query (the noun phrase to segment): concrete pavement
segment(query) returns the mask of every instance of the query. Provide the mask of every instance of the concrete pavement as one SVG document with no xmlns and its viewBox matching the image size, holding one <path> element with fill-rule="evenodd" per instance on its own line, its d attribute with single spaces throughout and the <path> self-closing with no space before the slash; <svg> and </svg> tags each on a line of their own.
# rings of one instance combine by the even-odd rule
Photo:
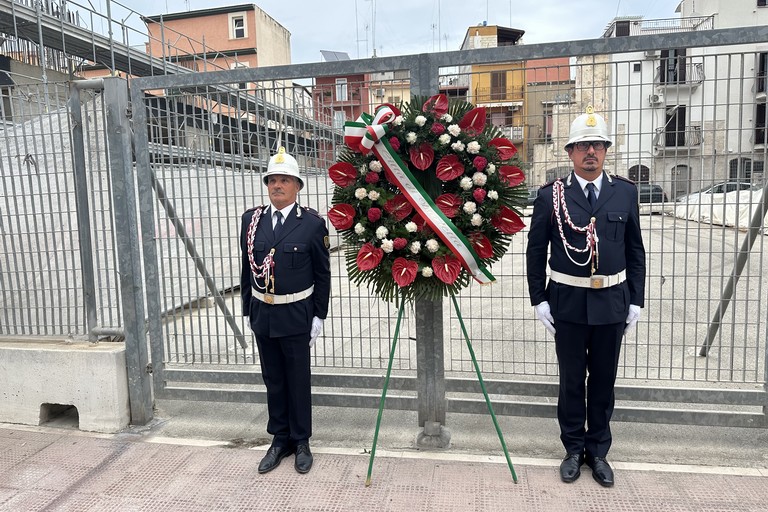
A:
<svg viewBox="0 0 768 512">
<path fill-rule="evenodd" d="M 614 423 L 615 442 L 610 457 L 616 471 L 616 487 L 606 490 L 592 480 L 590 470 L 584 465 L 581 478 L 573 484 L 560 483 L 557 469 L 561 452 L 554 419 L 499 418 L 519 481 L 514 484 L 488 416 L 450 415 L 453 447 L 447 451 L 424 452 L 413 449 L 415 413 L 385 410 L 370 488 L 365 486 L 376 411 L 316 407 L 312 445 L 316 463 L 309 475 L 296 474 L 291 457 L 269 474 L 259 475 L 255 469 L 269 442 L 264 431 L 265 412 L 262 404 L 224 404 L 159 401 L 155 419 L 147 426 L 130 428 L 115 435 L 85 433 L 74 428 L 70 417 L 40 427 L 0 424 L 0 511 L 62 510 L 71 511 L 143 510 L 200 511 L 222 510 L 391 511 L 483 511 L 506 510 L 539 511 L 702 511 L 768 511 L 768 469 L 765 430 Z"/>
</svg>

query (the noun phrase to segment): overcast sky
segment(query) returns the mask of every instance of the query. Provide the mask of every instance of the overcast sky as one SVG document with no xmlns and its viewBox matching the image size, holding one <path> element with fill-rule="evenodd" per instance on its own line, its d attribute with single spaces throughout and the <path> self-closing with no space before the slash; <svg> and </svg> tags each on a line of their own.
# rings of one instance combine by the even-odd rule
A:
<svg viewBox="0 0 768 512">
<path fill-rule="evenodd" d="M 291 33 L 292 63 L 316 62 L 321 60 L 320 50 L 344 51 L 352 58 L 366 58 L 376 50 L 378 56 L 404 55 L 437 51 L 458 50 L 469 27 L 483 22 L 525 30 L 523 42 L 528 44 L 569 40 L 599 38 L 614 16 L 639 15 L 652 19 L 674 18 L 679 0 L 384 0 L 262 0 L 255 3 Z M 230 5 L 254 3 L 248 1 L 226 0 L 115 0 L 144 15 L 155 15 L 167 12 L 178 12 Z M 90 0 L 95 7 L 104 7 L 107 0 Z M 113 5 L 113 18 L 123 19 L 125 14 L 117 14 Z"/>
</svg>

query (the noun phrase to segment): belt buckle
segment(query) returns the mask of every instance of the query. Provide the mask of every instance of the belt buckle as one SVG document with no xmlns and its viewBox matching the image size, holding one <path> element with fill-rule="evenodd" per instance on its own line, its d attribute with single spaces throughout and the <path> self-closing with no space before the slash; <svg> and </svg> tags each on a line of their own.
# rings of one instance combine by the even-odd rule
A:
<svg viewBox="0 0 768 512">
<path fill-rule="evenodd" d="M 590 276 L 590 288 L 595 289 L 602 289 L 604 286 L 604 277 L 600 276 Z"/>
<path fill-rule="evenodd" d="M 274 304 L 274 295 L 266 293 L 264 295 L 264 302 L 268 304 Z"/>
</svg>

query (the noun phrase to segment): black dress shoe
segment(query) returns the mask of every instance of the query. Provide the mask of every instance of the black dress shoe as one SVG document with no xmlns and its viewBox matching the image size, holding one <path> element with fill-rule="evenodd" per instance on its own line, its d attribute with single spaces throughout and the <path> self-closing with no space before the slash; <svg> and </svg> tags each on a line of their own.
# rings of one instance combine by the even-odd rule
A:
<svg viewBox="0 0 768 512">
<path fill-rule="evenodd" d="M 587 465 L 592 469 L 593 478 L 601 485 L 605 487 L 612 487 L 614 484 L 614 475 L 612 469 L 604 457 L 588 457 L 586 460 Z"/>
<path fill-rule="evenodd" d="M 560 466 L 560 474 L 562 482 L 571 483 L 578 479 L 580 475 L 580 467 L 584 462 L 584 458 L 583 454 L 571 453 L 564 458 Z"/>
<path fill-rule="evenodd" d="M 276 468 L 284 458 L 293 453 L 293 450 L 287 447 L 283 447 L 271 446 L 264 457 L 261 461 L 258 467 L 258 472 L 261 474 L 266 473 Z"/>
<path fill-rule="evenodd" d="M 304 474 L 310 471 L 313 463 L 313 457 L 308 444 L 305 443 L 297 445 L 296 451 L 295 464 L 295 468 L 298 473 Z"/>
</svg>

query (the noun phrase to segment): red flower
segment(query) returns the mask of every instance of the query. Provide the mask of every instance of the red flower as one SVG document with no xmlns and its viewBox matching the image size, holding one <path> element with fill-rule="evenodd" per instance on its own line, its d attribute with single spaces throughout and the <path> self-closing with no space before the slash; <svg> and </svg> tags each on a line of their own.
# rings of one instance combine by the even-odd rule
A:
<svg viewBox="0 0 768 512">
<path fill-rule="evenodd" d="M 436 135 L 440 135 L 445 132 L 446 129 L 444 125 L 440 123 L 435 123 L 431 126 L 430 131 Z"/>
<path fill-rule="evenodd" d="M 370 242 L 364 244 L 360 249 L 357 256 L 356 261 L 358 268 L 362 271 L 370 270 L 379 265 L 383 257 L 383 252 L 381 248 L 377 248 Z"/>
<path fill-rule="evenodd" d="M 448 254 L 449 255 L 435 257 L 432 262 L 432 267 L 435 275 L 443 282 L 447 284 L 453 284 L 461 272 L 462 266 L 459 260 L 455 256 Z"/>
<path fill-rule="evenodd" d="M 392 268 L 392 275 L 396 283 L 401 287 L 405 287 L 411 284 L 415 280 L 418 269 L 418 263 L 403 257 L 397 257 L 393 263 Z"/>
<path fill-rule="evenodd" d="M 513 234 L 523 229 L 524 225 L 523 221 L 520 218 L 513 210 L 505 206 L 501 206 L 498 213 L 492 217 L 491 224 L 504 234 Z"/>
<path fill-rule="evenodd" d="M 424 142 L 417 147 L 415 146 L 411 147 L 409 151 L 411 163 L 419 170 L 425 170 L 430 167 L 434 159 L 434 151 L 432 147 L 429 143 Z"/>
<path fill-rule="evenodd" d="M 411 220 L 415 223 L 417 227 L 417 231 L 425 231 L 429 232 L 431 229 L 424 219 L 420 214 L 416 213 Z"/>
<path fill-rule="evenodd" d="M 368 210 L 367 214 L 368 220 L 372 222 L 376 222 L 381 219 L 382 213 L 381 209 L 374 207 L 373 207 Z"/>
<path fill-rule="evenodd" d="M 435 204 L 446 217 L 450 218 L 454 218 L 458 212 L 462 204 L 461 198 L 457 195 L 450 193 L 445 193 L 435 199 Z"/>
<path fill-rule="evenodd" d="M 524 172 L 519 168 L 515 166 L 501 166 L 498 171 L 501 178 L 508 186 L 513 187 L 519 185 L 524 181 L 525 177 Z"/>
<path fill-rule="evenodd" d="M 448 98 L 443 94 L 438 94 L 429 98 L 424 104 L 421 110 L 426 113 L 431 111 L 438 118 L 447 113 L 449 104 Z"/>
<path fill-rule="evenodd" d="M 389 143 L 392 148 L 394 151 L 398 151 L 400 148 L 400 142 L 398 138 L 393 136 L 389 139 Z"/>
<path fill-rule="evenodd" d="M 347 162 L 337 162 L 329 168 L 329 177 L 334 183 L 340 187 L 346 187 L 352 184 L 356 181 L 357 171 L 353 165 Z"/>
<path fill-rule="evenodd" d="M 482 203 L 484 200 L 487 194 L 487 190 L 480 188 L 478 188 L 473 191 L 473 197 L 478 204 Z"/>
<path fill-rule="evenodd" d="M 405 195 L 399 194 L 386 202 L 384 206 L 385 210 L 392 215 L 399 221 L 401 221 L 409 216 L 413 210 L 413 206 L 408 201 Z"/>
<path fill-rule="evenodd" d="M 472 136 L 482 133 L 485 127 L 486 121 L 486 111 L 485 107 L 476 107 L 466 113 L 458 123 L 458 126 L 469 135 Z"/>
<path fill-rule="evenodd" d="M 473 160 L 473 165 L 477 171 L 483 171 L 486 167 L 488 162 L 486 158 L 481 156 L 476 156 Z"/>
<path fill-rule="evenodd" d="M 407 245 L 407 241 L 406 239 L 401 237 L 398 237 L 393 240 L 393 247 L 395 250 L 399 250 L 403 249 Z"/>
<path fill-rule="evenodd" d="M 333 207 L 328 211 L 328 216 L 332 224 L 336 229 L 341 230 L 349 229 L 354 224 L 355 210 L 351 205 L 342 203 L 331 206 Z"/>
<path fill-rule="evenodd" d="M 516 153 L 517 149 L 512 142 L 505 138 L 495 138 L 488 142 L 488 145 L 491 146 L 496 147 L 498 151 L 499 157 L 502 160 L 507 160 L 513 157 Z"/>
<path fill-rule="evenodd" d="M 374 184 L 378 182 L 380 177 L 378 173 L 372 172 L 368 172 L 365 176 L 365 182 L 370 184 Z"/>
<path fill-rule="evenodd" d="M 487 237 L 483 233 L 479 232 L 474 232 L 468 237 L 475 251 L 481 259 L 489 258 L 493 256 L 493 248 L 491 243 Z"/>
<path fill-rule="evenodd" d="M 450 181 L 464 174 L 465 170 L 464 166 L 460 161 L 458 156 L 454 154 L 449 154 L 440 159 L 437 165 L 436 172 L 437 178 L 443 181 Z"/>
</svg>

